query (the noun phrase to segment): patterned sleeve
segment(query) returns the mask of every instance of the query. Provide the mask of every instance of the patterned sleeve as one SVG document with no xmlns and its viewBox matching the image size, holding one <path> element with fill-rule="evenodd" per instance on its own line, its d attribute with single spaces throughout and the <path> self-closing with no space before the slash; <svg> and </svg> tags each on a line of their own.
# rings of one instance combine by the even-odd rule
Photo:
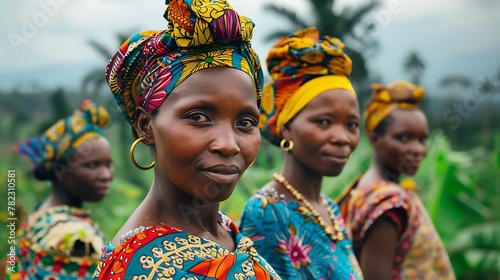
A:
<svg viewBox="0 0 500 280">
<path fill-rule="evenodd" d="M 298 272 L 294 267 L 288 253 L 283 248 L 283 240 L 289 240 L 290 236 L 290 231 L 289 226 L 293 226 L 291 223 L 287 226 L 289 213 L 287 208 L 283 201 L 263 196 L 254 196 L 245 205 L 241 219 L 240 228 L 241 233 L 249 238 L 254 242 L 254 246 L 258 252 L 274 269 L 283 279 L 299 279 Z"/>
<path fill-rule="evenodd" d="M 383 217 L 389 218 L 396 225 L 399 239 L 407 227 L 410 204 L 408 197 L 405 193 L 399 186 L 392 184 L 374 184 L 371 188 L 363 187 L 359 189 L 353 189 L 347 206 L 347 214 L 344 214 L 345 220 L 349 227 L 352 235 L 353 243 L 358 244 L 362 244 L 365 234 L 377 219 Z"/>
<path fill-rule="evenodd" d="M 93 259 L 99 259 L 104 242 L 104 238 L 97 228 L 93 227 L 92 225 L 81 219 L 74 217 L 69 217 L 64 220 L 60 220 L 48 227 L 46 232 L 42 238 L 43 247 L 51 250 L 56 253 L 68 256 L 71 256 L 75 246 L 82 246 L 84 251 L 84 257 L 89 257 Z"/>
</svg>

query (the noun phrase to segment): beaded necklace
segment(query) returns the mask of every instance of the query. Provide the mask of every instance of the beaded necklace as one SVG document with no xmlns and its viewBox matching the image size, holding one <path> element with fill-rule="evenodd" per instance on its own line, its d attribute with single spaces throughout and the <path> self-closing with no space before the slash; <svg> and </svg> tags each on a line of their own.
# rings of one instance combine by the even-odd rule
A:
<svg viewBox="0 0 500 280">
<path fill-rule="evenodd" d="M 321 198 L 321 201 L 326 208 L 333 225 L 333 226 L 328 225 L 317 211 L 307 199 L 299 192 L 286 180 L 284 176 L 278 173 L 274 173 L 273 176 L 274 180 L 281 184 L 301 203 L 308 208 L 308 209 L 315 217 L 318 221 L 320 225 L 333 241 L 340 241 L 344 239 L 344 235 L 341 231 L 339 226 L 336 221 L 332 211 L 324 198 Z"/>
</svg>

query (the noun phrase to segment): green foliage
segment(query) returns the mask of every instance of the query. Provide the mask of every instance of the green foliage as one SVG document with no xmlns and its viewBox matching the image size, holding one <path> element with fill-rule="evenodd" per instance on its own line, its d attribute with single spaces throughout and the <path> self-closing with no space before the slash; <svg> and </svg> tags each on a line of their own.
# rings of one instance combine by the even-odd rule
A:
<svg viewBox="0 0 500 280">
<path fill-rule="evenodd" d="M 454 261 L 456 270 L 458 275 L 463 275 L 463 279 L 483 279 L 489 276 L 487 279 L 499 279 L 494 277 L 500 276 L 500 222 L 485 222 L 468 227 L 460 230 L 454 239 L 448 247 L 449 254 Z"/>
</svg>

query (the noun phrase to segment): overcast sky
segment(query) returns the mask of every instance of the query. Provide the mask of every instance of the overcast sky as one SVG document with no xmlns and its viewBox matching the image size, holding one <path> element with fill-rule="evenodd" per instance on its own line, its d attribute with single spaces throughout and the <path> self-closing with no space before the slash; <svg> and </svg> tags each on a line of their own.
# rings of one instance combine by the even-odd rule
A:
<svg viewBox="0 0 500 280">
<path fill-rule="evenodd" d="M 43 0 L 39 1 L 17 0 L 1 0 L 0 8 L 0 90 L 9 90 L 16 87 L 29 88 L 33 86 L 48 88 L 59 86 L 78 88 L 84 75 L 94 69 L 103 68 L 107 61 L 88 44 L 88 40 L 92 39 L 107 45 L 109 50 L 116 50 L 119 45 L 116 37 L 117 33 L 131 34 L 141 30 L 166 28 L 166 23 L 162 17 L 166 4 L 161 0 Z M 430 87 L 436 86 L 441 77 L 451 74 L 467 75 L 475 80 L 500 69 L 500 0 L 386 0 L 381 8 L 373 13 L 370 20 L 376 24 L 375 35 L 380 43 L 380 51 L 369 60 L 369 67 L 380 74 L 383 82 L 408 78 L 402 70 L 403 61 L 410 51 L 417 51 L 424 60 L 427 66 L 423 82 Z M 251 18 L 256 23 L 253 44 L 263 61 L 272 42 L 265 42 L 263 38 L 275 28 L 286 26 L 286 22 L 263 9 L 264 0 L 229 0 L 238 12 Z M 274 2 L 301 10 L 305 19 L 308 15 L 309 7 L 303 0 L 275 0 Z M 344 0 L 337 3 L 336 9 L 340 9 L 346 4 L 357 5 L 363 1 Z"/>
</svg>

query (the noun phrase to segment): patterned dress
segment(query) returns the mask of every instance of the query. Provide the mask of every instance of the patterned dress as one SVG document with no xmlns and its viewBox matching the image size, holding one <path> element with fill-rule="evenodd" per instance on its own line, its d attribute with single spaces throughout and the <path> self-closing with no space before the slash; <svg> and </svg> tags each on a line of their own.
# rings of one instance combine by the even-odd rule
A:
<svg viewBox="0 0 500 280">
<path fill-rule="evenodd" d="M 19 243 L 16 252 L 16 265 L 14 271 L 7 270 L 7 279 L 48 279 L 52 280 L 75 279 L 92 279 L 92 275 L 97 266 L 100 254 L 100 249 L 104 244 L 104 237 L 89 217 L 89 211 L 83 209 L 66 206 L 55 206 L 43 211 L 35 211 L 29 215 L 28 222 L 22 225 Z M 75 246 L 85 248 L 83 257 L 71 256 Z"/>
<path fill-rule="evenodd" d="M 314 215 L 304 206 L 298 202 L 289 200 L 279 195 L 272 189 L 265 188 L 256 193 L 246 204 L 242 215 L 240 228 L 243 234 L 250 237 L 254 242 L 256 248 L 260 255 L 266 259 L 283 279 L 363 279 L 360 268 L 353 252 L 351 242 L 346 238 L 338 242 L 333 242 L 323 229 Z M 347 236 L 344 224 L 337 204 L 329 198 L 325 197 L 343 233 Z"/>
<path fill-rule="evenodd" d="M 230 234 L 237 244 L 235 252 L 231 252 L 212 241 L 183 232 L 175 228 L 164 226 L 141 227 L 125 235 L 127 238 L 117 248 L 110 244 L 104 247 L 100 263 L 94 275 L 94 279 L 112 280 L 127 279 L 154 279 L 179 280 L 246 279 L 281 279 L 274 271 L 272 267 L 262 258 L 252 246 L 252 241 L 241 234 L 235 224 L 226 216 L 219 212 L 219 222 Z"/>
<path fill-rule="evenodd" d="M 382 181 L 371 185 L 357 186 L 357 180 L 349 187 L 350 191 L 344 196 L 339 198 L 339 204 L 347 227 L 350 231 L 350 237 L 353 242 L 355 253 L 359 254 L 366 233 L 377 218 L 382 216 L 390 218 L 398 228 L 399 236 L 395 249 L 392 274 L 393 280 L 406 279 L 430 280 L 435 279 L 455 279 L 454 273 L 445 248 L 423 204 L 414 191 L 415 187 L 406 187 L 404 183 L 403 188 L 393 183 Z"/>
</svg>

